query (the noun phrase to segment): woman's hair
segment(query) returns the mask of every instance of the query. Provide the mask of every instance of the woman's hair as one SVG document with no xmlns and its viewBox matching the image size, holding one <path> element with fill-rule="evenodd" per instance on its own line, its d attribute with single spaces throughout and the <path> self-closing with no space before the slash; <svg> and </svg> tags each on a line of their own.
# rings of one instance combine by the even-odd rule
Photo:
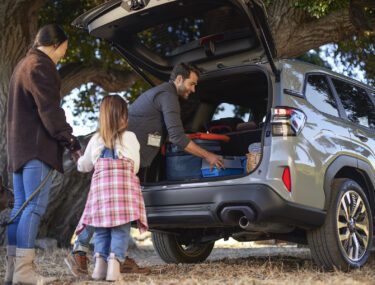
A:
<svg viewBox="0 0 375 285">
<path fill-rule="evenodd" d="M 128 113 L 128 109 L 127 102 L 122 98 L 118 95 L 113 95 L 104 97 L 101 103 L 100 107 L 99 122 L 100 126 L 99 131 L 101 137 L 104 141 L 105 146 L 113 150 L 116 139 L 120 139 L 121 144 L 121 134 L 127 129 Z"/>
<path fill-rule="evenodd" d="M 36 36 L 33 45 L 34 49 L 35 48 L 42 46 L 49 46 L 54 45 L 59 46 L 69 38 L 67 36 L 61 27 L 55 24 L 50 24 L 44 26 L 40 28 Z"/>
</svg>

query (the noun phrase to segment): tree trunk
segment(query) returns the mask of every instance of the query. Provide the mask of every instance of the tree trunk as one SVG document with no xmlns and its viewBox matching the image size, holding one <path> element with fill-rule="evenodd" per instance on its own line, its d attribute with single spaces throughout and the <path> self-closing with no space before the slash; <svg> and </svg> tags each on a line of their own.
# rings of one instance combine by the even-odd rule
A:
<svg viewBox="0 0 375 285">
<path fill-rule="evenodd" d="M 375 26 L 373 21 L 359 21 L 360 17 L 364 18 L 364 6 L 374 5 L 372 0 L 351 0 L 349 9 L 341 9 L 331 13 L 319 19 L 311 17 L 307 12 L 301 9 L 296 9 L 294 0 L 278 0 L 273 2 L 267 9 L 270 28 L 274 39 L 279 58 L 288 58 L 300 56 L 310 50 L 329 43 L 338 42 L 349 38 L 354 35 L 360 35 L 369 30 L 375 32 Z"/>
<path fill-rule="evenodd" d="M 91 82 L 101 87 L 108 92 L 116 92 L 125 91 L 129 89 L 135 83 L 137 79 L 137 75 L 133 72 L 129 71 L 126 72 L 107 68 L 103 68 L 99 61 L 96 65 L 86 66 L 81 63 L 70 63 L 63 66 L 59 71 L 62 82 L 61 91 L 62 96 L 69 94 L 73 89 L 78 88 L 83 84 Z"/>
</svg>

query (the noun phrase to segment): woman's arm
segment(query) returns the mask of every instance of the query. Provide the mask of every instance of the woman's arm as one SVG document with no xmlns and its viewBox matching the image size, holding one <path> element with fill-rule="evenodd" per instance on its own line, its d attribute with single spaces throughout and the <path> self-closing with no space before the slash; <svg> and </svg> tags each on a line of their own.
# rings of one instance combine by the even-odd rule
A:
<svg viewBox="0 0 375 285">
<path fill-rule="evenodd" d="M 48 133 L 62 144 L 68 147 L 72 152 L 81 149 L 78 141 L 72 134 L 73 131 L 71 127 L 66 121 L 65 113 L 60 104 L 61 99 L 60 96 L 60 84 L 56 69 L 53 64 L 46 62 L 37 62 L 30 73 L 29 84 L 30 93 L 31 93 L 36 103 L 38 109 L 38 113 L 44 126 L 47 129 Z"/>
</svg>

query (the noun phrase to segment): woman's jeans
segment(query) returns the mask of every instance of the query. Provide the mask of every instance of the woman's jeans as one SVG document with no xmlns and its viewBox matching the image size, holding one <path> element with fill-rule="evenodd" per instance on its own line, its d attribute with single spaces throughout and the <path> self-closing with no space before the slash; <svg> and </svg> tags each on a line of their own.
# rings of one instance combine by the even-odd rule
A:
<svg viewBox="0 0 375 285">
<path fill-rule="evenodd" d="M 121 262 L 125 262 L 125 255 L 128 247 L 130 236 L 131 222 L 123 225 L 116 227 L 109 228 L 95 227 L 94 242 L 94 249 L 95 253 L 99 253 L 103 258 L 107 259 L 110 253 L 114 253 L 117 259 Z"/>
<path fill-rule="evenodd" d="M 41 190 L 27 205 L 21 214 L 16 218 L 14 222 L 7 227 L 8 244 L 12 246 L 17 246 L 17 248 L 34 248 L 41 218 L 45 212 L 48 202 L 49 193 L 51 185 L 51 176 L 50 176 Z M 19 172 L 13 173 L 14 201 L 14 207 L 11 214 L 12 218 L 30 196 L 39 186 L 48 173 L 51 168 L 48 165 L 41 161 L 34 159 L 26 163 Z"/>
</svg>

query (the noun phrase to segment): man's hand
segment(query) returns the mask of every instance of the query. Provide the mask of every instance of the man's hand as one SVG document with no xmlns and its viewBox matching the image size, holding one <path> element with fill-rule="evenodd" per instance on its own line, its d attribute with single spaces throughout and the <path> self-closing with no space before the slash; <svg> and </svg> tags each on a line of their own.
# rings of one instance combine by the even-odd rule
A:
<svg viewBox="0 0 375 285">
<path fill-rule="evenodd" d="M 205 158 L 210 165 L 210 172 L 215 166 L 219 171 L 222 168 L 224 168 L 224 162 L 222 156 L 220 156 L 210 152 L 208 152 L 207 156 Z"/>
<path fill-rule="evenodd" d="M 224 162 L 222 156 L 217 155 L 202 148 L 192 141 L 191 140 L 184 150 L 192 154 L 202 158 L 206 159 L 207 161 L 210 165 L 211 172 L 213 167 L 217 167 L 219 169 L 224 168 Z"/>
<path fill-rule="evenodd" d="M 80 150 L 76 150 L 78 151 L 71 152 L 71 160 L 75 163 L 77 163 L 78 159 L 82 156 L 82 151 Z"/>
</svg>

